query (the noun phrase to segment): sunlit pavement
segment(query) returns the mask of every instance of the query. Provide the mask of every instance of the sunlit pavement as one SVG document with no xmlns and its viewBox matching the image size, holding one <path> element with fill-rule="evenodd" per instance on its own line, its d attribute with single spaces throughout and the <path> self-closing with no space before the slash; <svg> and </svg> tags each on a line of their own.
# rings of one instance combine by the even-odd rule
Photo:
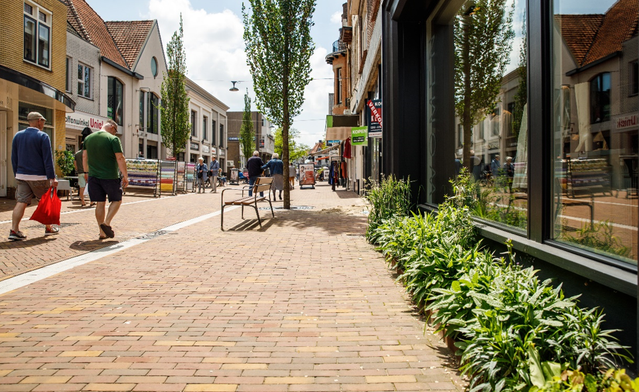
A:
<svg viewBox="0 0 639 392">
<path fill-rule="evenodd" d="M 117 236 L 111 241 L 99 241 L 93 209 L 79 209 L 77 200 L 63 203 L 61 235 L 44 238 L 42 225 L 25 220 L 21 227 L 30 239 L 24 242 L 1 242 L 0 257 L 4 279 L 0 288 L 28 275 L 34 281 L 0 295 L 0 391 L 332 391 L 463 390 L 463 384 L 450 363 L 452 357 L 445 345 L 424 326 L 381 256 L 365 239 L 366 203 L 355 194 L 341 190 L 333 192 L 325 182 L 312 189 L 292 190 L 292 211 L 283 210 L 281 201 L 274 202 L 275 218 L 271 217 L 267 202 L 260 205 L 263 227 L 258 226 L 253 209 L 246 209 L 243 221 L 239 209 L 225 209 L 224 231 L 220 230 L 220 193 L 188 194 L 170 197 L 127 196 L 112 225 Z M 9 234 L 10 206 L 0 211 L 0 229 Z M 66 268 L 62 266 L 74 260 L 85 260 Z M 46 264 L 55 270 L 44 275 Z"/>
</svg>

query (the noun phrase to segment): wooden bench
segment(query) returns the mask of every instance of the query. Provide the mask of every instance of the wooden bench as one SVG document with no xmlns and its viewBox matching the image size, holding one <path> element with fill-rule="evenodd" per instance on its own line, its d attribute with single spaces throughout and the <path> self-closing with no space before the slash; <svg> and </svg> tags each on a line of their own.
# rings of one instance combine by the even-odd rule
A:
<svg viewBox="0 0 639 392">
<path fill-rule="evenodd" d="M 271 209 L 272 215 L 274 217 L 273 207 L 270 198 L 270 194 L 273 178 L 271 177 L 258 177 L 252 188 L 253 196 L 244 196 L 244 191 L 251 187 L 246 186 L 240 189 L 236 188 L 227 188 L 222 191 L 221 196 L 221 230 L 224 231 L 223 224 L 223 218 L 224 208 L 227 206 L 241 206 L 242 210 L 242 220 L 245 205 L 246 206 L 254 207 L 260 227 L 262 227 L 261 220 L 258 209 L 257 203 L 264 200 L 268 201 Z M 231 190 L 242 191 L 242 195 L 240 198 L 224 201 L 224 193 Z M 260 196 L 257 194 L 265 192 L 267 196 Z"/>
</svg>

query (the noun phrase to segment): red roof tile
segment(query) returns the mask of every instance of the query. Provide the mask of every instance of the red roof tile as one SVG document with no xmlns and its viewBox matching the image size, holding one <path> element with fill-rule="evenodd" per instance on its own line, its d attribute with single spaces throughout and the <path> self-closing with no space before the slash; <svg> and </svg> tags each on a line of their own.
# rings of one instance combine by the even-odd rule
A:
<svg viewBox="0 0 639 392">
<path fill-rule="evenodd" d="M 102 18 L 88 5 L 85 0 L 65 0 L 68 7 L 67 15 L 69 22 L 80 35 L 88 41 L 97 46 L 100 50 L 101 54 L 116 63 L 130 70 L 130 67 L 125 60 L 108 30 L 106 25 Z"/>
<path fill-rule="evenodd" d="M 556 15 L 555 20 L 560 26 L 562 35 L 565 42 L 572 54 L 578 66 L 582 65 L 585 58 L 586 57 L 598 30 L 604 18 L 604 15 Z"/>
<path fill-rule="evenodd" d="M 603 22 L 597 34 L 590 50 L 582 66 L 591 63 L 615 52 L 622 50 L 622 43 L 631 38 L 633 33 L 636 29 L 637 15 L 639 11 L 639 2 L 636 0 L 618 0 L 606 13 L 604 17 Z"/>
<path fill-rule="evenodd" d="M 155 23 L 153 20 L 146 20 L 144 21 L 110 21 L 106 22 L 106 26 L 124 58 L 131 68 L 134 66 L 142 48 L 149 34 Z"/>
<path fill-rule="evenodd" d="M 637 35 L 639 4 L 638 0 L 619 0 L 603 15 L 599 14 L 581 15 L 555 15 L 555 21 L 560 24 L 563 38 L 575 59 L 579 68 L 601 59 L 622 49 L 622 43 Z"/>
</svg>

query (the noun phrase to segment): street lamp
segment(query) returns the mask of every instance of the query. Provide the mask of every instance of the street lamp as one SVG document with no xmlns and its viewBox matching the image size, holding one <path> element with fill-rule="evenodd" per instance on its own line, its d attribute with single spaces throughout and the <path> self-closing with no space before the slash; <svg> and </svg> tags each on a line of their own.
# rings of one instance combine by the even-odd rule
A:
<svg viewBox="0 0 639 392">
<path fill-rule="evenodd" d="M 233 86 L 229 89 L 229 91 L 234 92 L 236 92 L 240 90 L 235 86 L 238 81 L 232 81 Z"/>
</svg>

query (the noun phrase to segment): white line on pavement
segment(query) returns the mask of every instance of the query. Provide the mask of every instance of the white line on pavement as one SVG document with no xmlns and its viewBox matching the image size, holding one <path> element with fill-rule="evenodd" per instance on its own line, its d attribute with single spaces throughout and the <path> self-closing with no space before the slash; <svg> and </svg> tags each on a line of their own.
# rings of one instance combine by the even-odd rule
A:
<svg viewBox="0 0 639 392">
<path fill-rule="evenodd" d="M 17 289 L 73 268 L 102 258 L 143 243 L 155 237 L 145 238 L 137 237 L 103 248 L 78 256 L 65 260 L 7 279 L 0 281 L 0 295 Z M 170 232 L 175 231 L 220 215 L 220 210 L 212 213 L 204 215 L 176 224 L 167 227 L 158 231 L 166 231 Z M 235 209 L 240 207 L 235 206 L 227 209 L 227 211 Z"/>
</svg>

